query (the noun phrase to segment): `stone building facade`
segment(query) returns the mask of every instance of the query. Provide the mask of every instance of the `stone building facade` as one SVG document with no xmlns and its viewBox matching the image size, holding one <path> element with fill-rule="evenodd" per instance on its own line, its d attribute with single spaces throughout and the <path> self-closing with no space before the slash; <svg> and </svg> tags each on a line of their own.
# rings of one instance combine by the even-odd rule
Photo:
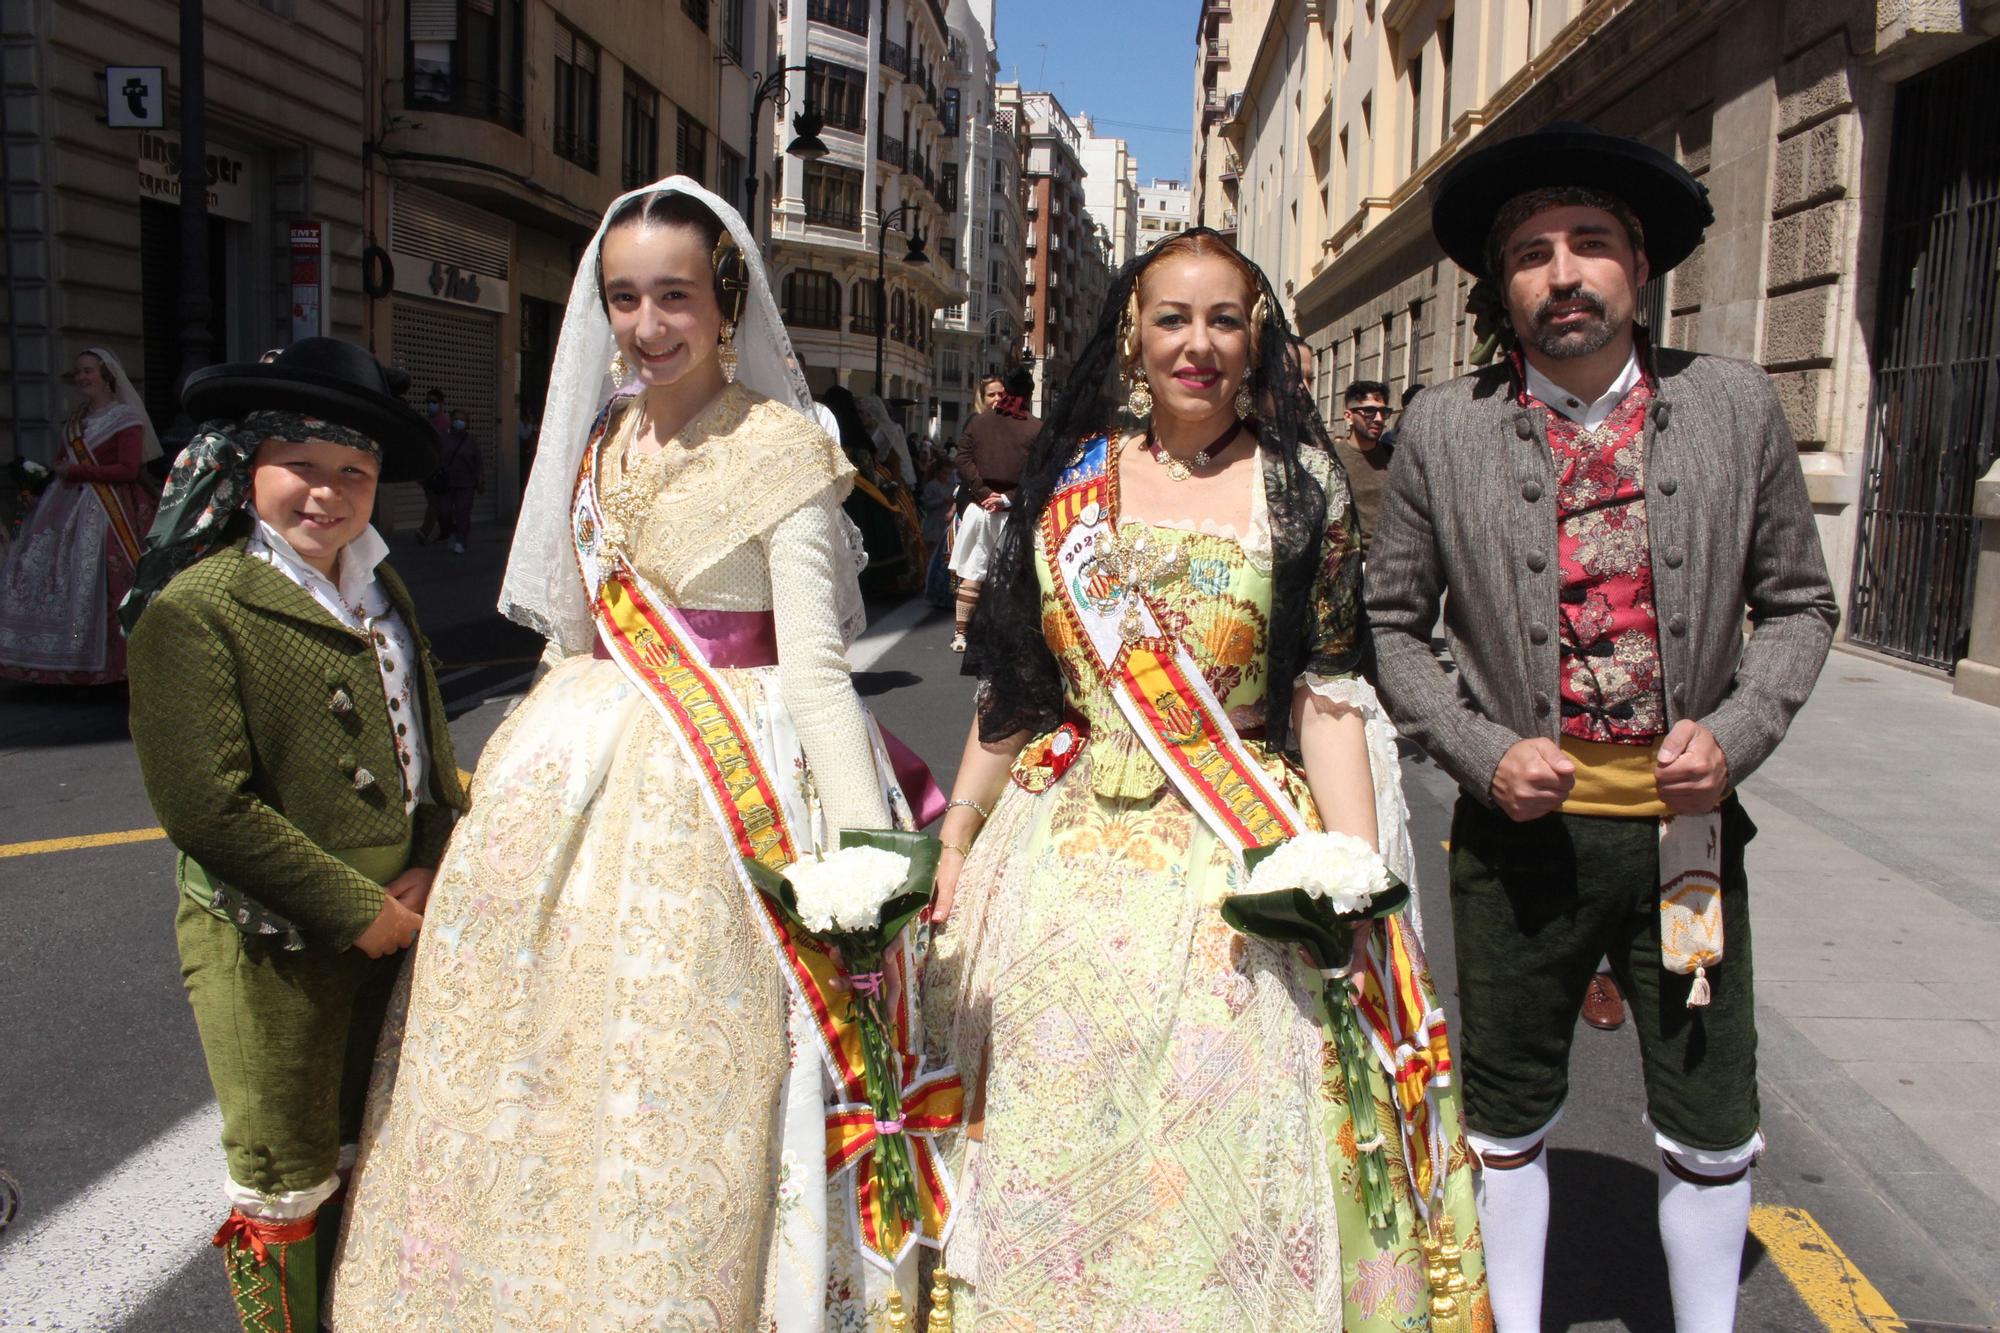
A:
<svg viewBox="0 0 2000 1333">
<path fill-rule="evenodd" d="M 751 134 L 752 71 L 775 67 L 769 16 L 757 0 L 681 0 L 658 4 L 599 4 L 576 0 L 368 0 L 364 60 L 382 94 L 363 108 L 367 163 L 367 264 L 354 283 L 368 293 L 366 336 L 379 355 L 411 370 L 414 396 L 438 387 L 486 450 L 487 483 L 474 517 L 505 518 L 515 511 L 532 457 L 520 425 L 538 420 L 578 254 L 617 195 L 674 173 L 691 176 L 740 209 L 748 207 L 752 165 L 770 162 L 771 115 Z M 392 487 L 384 505 L 395 523 L 413 524 L 423 510 L 418 486 Z M 768 200 L 775 178 L 760 166 L 756 197 Z"/>
<path fill-rule="evenodd" d="M 786 157 L 771 219 L 771 271 L 793 341 L 815 393 L 839 383 L 861 394 L 878 391 L 909 428 L 920 429 L 931 418 L 935 314 L 966 299 L 963 274 L 945 257 L 965 200 L 958 141 L 968 125 L 953 57 L 952 31 L 937 0 L 791 0 L 779 25 L 784 65 L 808 67 L 807 96 L 794 95 L 794 111 L 809 103 L 826 120 L 821 135 L 831 153 L 812 163 Z M 912 240 L 924 240 L 922 259 L 909 263 Z M 876 373 L 879 330 L 882 372 Z"/>
<path fill-rule="evenodd" d="M 1585 120 L 1669 151 L 1708 186 L 1718 219 L 1693 257 L 1646 292 L 1644 317 L 1665 344 L 1752 360 L 1770 372 L 1798 447 L 1846 621 L 1842 633 L 1902 657 L 1947 669 L 1962 651 L 1977 535 L 1970 482 L 1991 463 L 1993 406 L 1970 387 L 2000 364 L 2000 345 L 1964 346 L 1949 412 L 1892 386 L 1897 351 L 1951 294 L 1942 254 L 1883 280 L 1886 269 L 1926 250 L 1896 250 L 1896 234 L 1992 235 L 1976 134 L 1959 136 L 1967 172 L 1929 171 L 1956 186 L 1924 186 L 1926 137 L 1896 138 L 1897 116 L 1931 115 L 1942 127 L 1984 115 L 1969 62 L 1992 61 L 2000 4 L 1987 0 L 1940 6 L 1904 0 L 1551 0 L 1531 6 L 1495 0 L 1275 0 L 1224 141 L 1239 146 L 1244 190 L 1289 162 L 1297 185 L 1241 212 L 1240 244 L 1273 274 L 1314 352 L 1323 409 L 1336 420 L 1339 389 L 1354 378 L 1384 379 L 1394 391 L 1464 372 L 1472 349 L 1464 308 L 1469 282 L 1430 239 L 1428 185 L 1468 149 L 1559 120 Z M 1898 514 L 1897 477 L 1918 465 L 1937 471 L 1924 515 Z M 1962 279 L 1986 291 L 1992 266 L 1970 263 Z M 1928 282 L 1925 310 L 1909 310 L 1904 287 Z M 1252 43 L 1239 26 L 1231 55 Z"/>
<path fill-rule="evenodd" d="M 1027 242 L 1023 323 L 1036 363 L 1035 412 L 1044 414 L 1062 390 L 1096 322 L 1109 279 L 1109 245 L 1085 207 L 1080 131 L 1055 94 L 1031 91 L 1020 96 L 1029 140 L 1025 203 Z"/>
<path fill-rule="evenodd" d="M 165 0 L 9 0 L 0 7 L 0 137 L 4 137 L 5 246 L 0 246 L 0 457 L 52 458 L 61 424 L 76 401 L 65 378 L 77 352 L 101 344 L 121 360 L 162 430 L 176 415 L 175 383 L 179 370 L 179 5 Z M 216 358 L 251 358 L 293 336 L 292 224 L 317 223 L 322 249 L 317 331 L 364 338 L 370 319 L 361 276 L 369 228 L 363 155 L 366 85 L 360 58 L 369 14 L 366 0 L 275 0 L 267 4 L 211 4 L 205 34 L 211 330 Z M 106 122 L 105 72 L 108 66 L 159 67 L 166 97 L 163 129 L 111 128 Z"/>
<path fill-rule="evenodd" d="M 977 382 L 988 371 L 1001 371 L 1013 365 L 1021 347 L 1020 299 L 1023 238 L 1020 191 L 1023 146 L 1015 133 L 1016 115 L 997 104 L 997 56 L 992 36 L 994 0 L 951 0 L 946 12 L 951 31 L 954 75 L 963 115 L 962 133 L 950 143 L 963 187 L 963 206 L 949 219 L 951 235 L 941 245 L 940 260 L 961 275 L 965 299 L 940 310 L 936 321 L 932 412 L 926 424 L 938 442 L 953 441 L 973 414 Z"/>
</svg>

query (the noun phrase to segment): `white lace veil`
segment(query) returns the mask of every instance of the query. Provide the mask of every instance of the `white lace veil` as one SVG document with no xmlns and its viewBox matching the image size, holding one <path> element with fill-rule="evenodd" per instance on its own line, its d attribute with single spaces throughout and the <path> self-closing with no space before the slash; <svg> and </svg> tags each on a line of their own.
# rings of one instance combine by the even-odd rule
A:
<svg viewBox="0 0 2000 1333">
<path fill-rule="evenodd" d="M 598 259 L 605 232 L 602 222 L 577 267 L 551 372 L 537 456 L 525 491 L 499 601 L 500 612 L 556 642 L 566 654 L 590 651 L 594 630 L 572 545 L 572 493 L 592 424 L 614 392 L 609 369 L 616 345 L 598 286 Z M 738 355 L 736 381 L 816 422 L 813 400 L 774 300 L 758 243 L 738 211 L 688 177 L 674 176 L 619 197 L 606 212 L 606 219 L 628 200 L 658 193 L 683 193 L 700 201 L 722 222 L 741 249 L 751 284 L 733 341 Z M 850 643 L 866 621 L 855 571 L 844 565 L 832 591 L 845 637 Z"/>
<path fill-rule="evenodd" d="M 142 428 L 144 439 L 142 462 L 148 462 L 161 456 L 163 449 L 145 406 L 144 400 L 116 356 L 103 346 L 90 346 L 84 350 L 98 359 L 110 373 L 115 382 L 115 401 L 127 409 Z"/>
</svg>

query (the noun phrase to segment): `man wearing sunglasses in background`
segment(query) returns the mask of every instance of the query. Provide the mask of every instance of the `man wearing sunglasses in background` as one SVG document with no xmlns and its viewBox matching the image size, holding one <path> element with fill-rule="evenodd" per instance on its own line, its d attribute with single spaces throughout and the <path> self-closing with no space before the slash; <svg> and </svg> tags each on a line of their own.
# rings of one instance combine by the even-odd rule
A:
<svg viewBox="0 0 2000 1333">
<path fill-rule="evenodd" d="M 1372 540 L 1393 450 L 1383 439 L 1388 420 L 1388 387 L 1379 381 L 1357 380 L 1349 385 L 1343 394 L 1346 437 L 1334 440 L 1336 452 L 1345 469 L 1359 519 L 1361 542 L 1364 554 Z"/>
</svg>

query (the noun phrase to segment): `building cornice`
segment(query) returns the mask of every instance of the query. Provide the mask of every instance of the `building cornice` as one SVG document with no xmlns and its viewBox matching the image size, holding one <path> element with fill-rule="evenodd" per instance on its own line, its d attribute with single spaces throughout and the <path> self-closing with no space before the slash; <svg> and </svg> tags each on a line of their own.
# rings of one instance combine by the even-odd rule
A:
<svg viewBox="0 0 2000 1333">
<path fill-rule="evenodd" d="M 1335 307 L 1351 288 L 1365 282 L 1384 259 L 1429 230 L 1428 185 L 1461 156 L 1479 144 L 1488 127 L 1503 138 L 1561 118 L 1583 115 L 1602 105 L 1606 92 L 1630 74 L 1632 62 L 1642 56 L 1651 67 L 1662 67 L 1712 34 L 1719 19 L 1744 0 L 1593 0 L 1551 42 L 1480 106 L 1458 117 L 1445 140 L 1388 198 L 1366 198 L 1354 216 L 1322 244 L 1331 257 L 1299 290 L 1294 303 L 1303 323 L 1308 312 Z"/>
</svg>

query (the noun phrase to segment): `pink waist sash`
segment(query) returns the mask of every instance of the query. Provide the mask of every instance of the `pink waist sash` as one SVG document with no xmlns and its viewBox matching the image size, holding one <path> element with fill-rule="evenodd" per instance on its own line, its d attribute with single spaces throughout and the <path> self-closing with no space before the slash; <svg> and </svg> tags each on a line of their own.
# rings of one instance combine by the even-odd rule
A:
<svg viewBox="0 0 2000 1333">
<path fill-rule="evenodd" d="M 774 616 L 769 612 L 669 609 L 668 613 L 694 638 L 712 667 L 738 669 L 775 666 L 778 661 Z M 928 824 L 945 813 L 946 799 L 923 759 L 884 727 L 879 728 L 899 785 L 909 803 L 919 828 Z M 593 657 L 611 660 L 601 636 L 593 641 Z"/>
</svg>

